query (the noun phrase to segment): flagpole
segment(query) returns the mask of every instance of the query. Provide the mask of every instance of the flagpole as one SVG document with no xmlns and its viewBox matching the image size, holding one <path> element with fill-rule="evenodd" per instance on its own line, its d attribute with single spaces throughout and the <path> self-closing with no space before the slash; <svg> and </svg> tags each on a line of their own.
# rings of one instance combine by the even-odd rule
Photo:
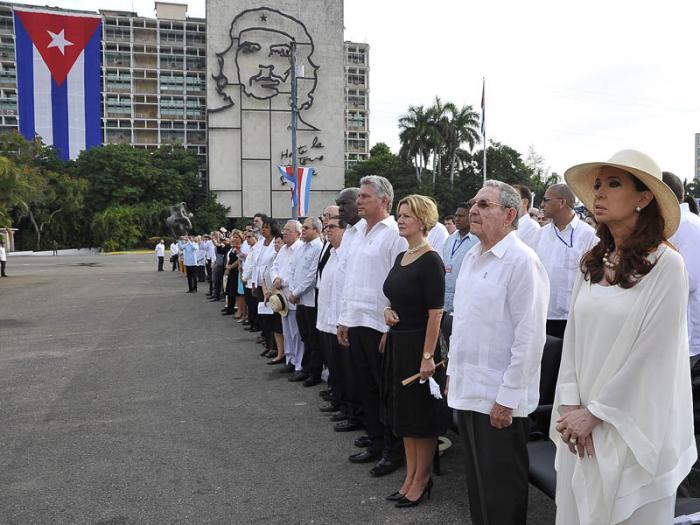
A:
<svg viewBox="0 0 700 525">
<path fill-rule="evenodd" d="M 298 180 L 298 166 L 297 143 L 297 87 L 296 64 L 295 53 L 296 55 L 296 42 L 292 38 L 291 49 L 291 130 L 292 152 L 292 175 L 294 180 Z M 297 206 L 294 205 L 294 198 L 292 201 L 292 219 L 298 220 Z M 299 192 L 297 187 L 296 190 L 297 198 L 299 198 Z"/>
<path fill-rule="evenodd" d="M 481 127 L 483 142 L 483 162 L 482 166 L 483 182 L 485 184 L 487 177 L 487 142 L 485 120 L 485 77 L 482 77 L 482 102 L 481 106 L 482 114 L 482 120 Z"/>
</svg>

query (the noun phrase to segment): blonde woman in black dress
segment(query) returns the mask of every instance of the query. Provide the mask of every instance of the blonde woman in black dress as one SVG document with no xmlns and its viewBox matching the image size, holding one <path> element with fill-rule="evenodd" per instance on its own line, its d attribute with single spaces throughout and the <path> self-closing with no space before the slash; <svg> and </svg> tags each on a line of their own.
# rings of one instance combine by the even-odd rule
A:
<svg viewBox="0 0 700 525">
<path fill-rule="evenodd" d="M 445 387 L 445 367 L 435 368 L 441 360 L 438 340 L 443 309 L 445 284 L 444 267 L 441 258 L 431 247 L 427 240 L 427 234 L 435 225 L 438 219 L 437 207 L 431 198 L 413 194 L 399 201 L 397 216 L 400 235 L 408 241 L 409 249 L 399 254 L 385 281 L 383 290 L 391 305 L 384 310 L 385 322 L 390 328 L 386 352 L 385 381 L 387 422 L 396 435 L 403 438 L 406 457 L 406 478 L 398 491 L 386 498 L 396 502 L 397 507 L 417 506 L 432 489 L 431 466 L 439 435 L 445 434 L 449 424 L 449 411 L 445 399 L 437 399 L 431 395 L 429 382 L 415 382 L 407 386 L 401 384 L 402 380 L 419 372 L 421 380 L 435 379 L 442 393 Z"/>
</svg>

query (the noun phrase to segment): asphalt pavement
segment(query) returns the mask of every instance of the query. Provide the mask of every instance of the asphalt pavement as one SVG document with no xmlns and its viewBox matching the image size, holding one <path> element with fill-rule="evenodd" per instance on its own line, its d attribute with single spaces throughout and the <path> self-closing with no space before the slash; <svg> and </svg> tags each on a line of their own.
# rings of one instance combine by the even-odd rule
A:
<svg viewBox="0 0 700 525">
<path fill-rule="evenodd" d="M 400 487 L 403 471 L 376 480 L 369 475 L 370 465 L 350 465 L 346 456 L 357 451 L 352 442 L 360 433 L 336 433 L 320 407 L 319 387 L 306 388 L 286 380 L 276 367 L 266 366 L 252 335 L 218 312 L 223 303 L 208 303 L 202 283 L 198 294 L 185 294 L 187 280 L 170 271 L 156 272 L 155 258 L 149 255 L 9 257 L 6 278 L 0 279 L 0 524 L 89 523 L 95 524 L 178 523 L 352 524 L 359 523 L 470 523 L 459 438 L 449 433 L 454 446 L 442 456 L 443 475 L 436 477 L 431 500 L 412 509 L 397 509 L 383 498 Z M 529 524 L 553 524 L 554 504 L 531 486 Z"/>
</svg>

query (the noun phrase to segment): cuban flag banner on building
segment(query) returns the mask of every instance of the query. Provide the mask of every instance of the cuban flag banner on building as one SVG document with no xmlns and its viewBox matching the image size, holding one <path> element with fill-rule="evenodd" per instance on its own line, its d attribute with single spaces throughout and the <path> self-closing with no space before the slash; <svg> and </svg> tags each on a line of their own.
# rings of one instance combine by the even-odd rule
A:
<svg viewBox="0 0 700 525">
<path fill-rule="evenodd" d="M 100 113 L 100 65 L 101 21 L 100 16 L 82 15 L 78 16 L 35 10 L 14 9 L 17 74 L 19 127 L 21 133 L 27 140 L 33 140 L 38 134 L 46 145 L 54 145 L 62 159 L 75 159 L 82 150 L 101 144 Z"/>
<path fill-rule="evenodd" d="M 305 217 L 308 213 L 310 200 L 311 182 L 314 172 L 313 167 L 299 167 L 297 170 L 297 176 L 293 177 L 293 166 L 282 167 L 278 165 L 277 168 L 280 173 L 283 180 L 290 184 L 292 204 L 297 211 L 298 217 Z"/>
</svg>

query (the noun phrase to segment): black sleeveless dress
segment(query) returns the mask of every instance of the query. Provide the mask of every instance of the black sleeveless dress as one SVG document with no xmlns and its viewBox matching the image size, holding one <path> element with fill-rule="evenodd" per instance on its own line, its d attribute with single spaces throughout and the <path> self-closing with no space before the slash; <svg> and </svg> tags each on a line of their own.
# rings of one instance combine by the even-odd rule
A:
<svg viewBox="0 0 700 525">
<path fill-rule="evenodd" d="M 428 310 L 443 308 L 445 285 L 444 266 L 440 257 L 434 250 L 424 254 L 407 266 L 402 266 L 401 261 L 405 252 L 399 254 L 384 283 L 383 291 L 399 318 L 399 323 L 389 330 L 385 359 L 383 396 L 386 422 L 397 436 L 417 438 L 437 437 L 445 433 L 450 426 L 450 412 L 445 398 L 438 400 L 431 395 L 428 381 L 422 384 L 417 380 L 408 386 L 401 385 L 402 380 L 420 371 L 428 318 Z M 444 393 L 446 377 L 446 367 L 437 367 L 433 377 Z M 433 358 L 436 365 L 443 359 L 438 343 Z"/>
</svg>

